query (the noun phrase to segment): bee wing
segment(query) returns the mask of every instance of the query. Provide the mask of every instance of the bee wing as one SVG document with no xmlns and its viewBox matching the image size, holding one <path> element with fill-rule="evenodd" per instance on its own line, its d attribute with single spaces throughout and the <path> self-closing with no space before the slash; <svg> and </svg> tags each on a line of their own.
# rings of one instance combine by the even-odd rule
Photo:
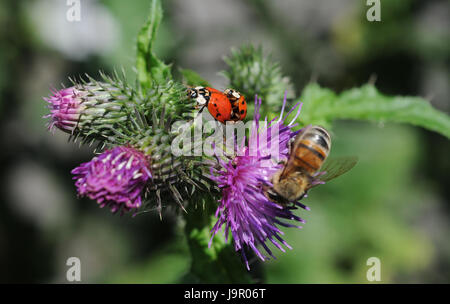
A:
<svg viewBox="0 0 450 304">
<path fill-rule="evenodd" d="M 319 176 L 318 175 L 318 179 L 325 182 L 333 179 L 345 173 L 354 167 L 358 161 L 358 157 L 354 156 L 343 156 L 345 157 L 330 158 L 326 161 L 324 165 L 321 167 L 320 172 L 325 172 Z"/>
</svg>

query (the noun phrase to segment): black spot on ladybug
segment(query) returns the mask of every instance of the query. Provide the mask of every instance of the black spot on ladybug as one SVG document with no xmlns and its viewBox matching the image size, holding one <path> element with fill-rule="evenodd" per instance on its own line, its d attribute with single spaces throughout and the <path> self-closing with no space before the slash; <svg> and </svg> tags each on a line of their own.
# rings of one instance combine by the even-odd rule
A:
<svg viewBox="0 0 450 304">
<path fill-rule="evenodd" d="M 217 107 L 217 104 L 216 103 L 212 104 L 216 107 Z"/>
<path fill-rule="evenodd" d="M 240 114 L 244 114 L 245 112 L 246 111 L 242 110 L 241 109 Z"/>
<path fill-rule="evenodd" d="M 245 103 L 245 101 L 242 101 L 241 104 L 244 105 Z"/>
<path fill-rule="evenodd" d="M 218 113 L 216 114 L 216 118 L 217 118 L 222 114 Z"/>
</svg>

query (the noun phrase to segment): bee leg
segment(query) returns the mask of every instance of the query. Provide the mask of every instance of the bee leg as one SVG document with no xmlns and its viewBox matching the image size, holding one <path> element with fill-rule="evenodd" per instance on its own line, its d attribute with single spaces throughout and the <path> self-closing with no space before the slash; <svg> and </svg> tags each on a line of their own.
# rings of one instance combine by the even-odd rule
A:
<svg viewBox="0 0 450 304">
<path fill-rule="evenodd" d="M 291 138 L 288 143 L 288 155 L 291 155 L 293 149 L 294 141 L 295 143 L 295 138 Z"/>
<path fill-rule="evenodd" d="M 287 162 L 287 160 L 283 159 L 282 159 L 278 161 L 278 165 L 282 165 L 285 166 Z"/>
</svg>

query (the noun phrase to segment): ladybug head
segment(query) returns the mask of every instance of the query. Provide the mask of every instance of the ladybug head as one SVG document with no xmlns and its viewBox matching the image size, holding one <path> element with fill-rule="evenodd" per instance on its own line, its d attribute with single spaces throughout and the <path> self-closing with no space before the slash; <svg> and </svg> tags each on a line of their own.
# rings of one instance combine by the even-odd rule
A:
<svg viewBox="0 0 450 304">
<path fill-rule="evenodd" d="M 209 91 L 205 88 L 200 86 L 197 87 L 188 89 L 187 92 L 188 97 L 192 99 L 195 99 L 197 106 L 202 106 L 206 105 L 209 100 L 210 95 Z"/>
<path fill-rule="evenodd" d="M 194 88 L 188 88 L 187 91 L 187 96 L 190 98 L 194 99 L 198 97 L 198 91 Z"/>
<path fill-rule="evenodd" d="M 241 96 L 241 94 L 237 91 L 233 89 L 229 88 L 225 90 L 224 93 L 229 99 L 234 100 L 239 100 L 239 99 Z"/>
</svg>

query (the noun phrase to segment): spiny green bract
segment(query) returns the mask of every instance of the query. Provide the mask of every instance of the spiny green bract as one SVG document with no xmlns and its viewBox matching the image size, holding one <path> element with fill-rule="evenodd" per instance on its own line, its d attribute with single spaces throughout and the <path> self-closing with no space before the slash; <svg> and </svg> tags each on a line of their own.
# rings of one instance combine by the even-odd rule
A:
<svg viewBox="0 0 450 304">
<path fill-rule="evenodd" d="M 223 59 L 228 64 L 228 69 L 222 73 L 229 81 L 229 86 L 241 92 L 247 99 L 252 100 L 257 95 L 261 98 L 267 110 L 276 111 L 280 108 L 281 102 L 286 91 L 288 92 L 288 98 L 292 97 L 293 92 L 293 88 L 288 77 L 282 75 L 280 67 L 278 63 L 272 61 L 270 57 L 264 56 L 263 51 L 261 47 L 256 48 L 251 45 L 246 45 L 238 49 L 232 49 L 230 56 Z"/>
<path fill-rule="evenodd" d="M 169 126 L 176 120 L 189 120 L 193 119 L 195 112 L 193 101 L 187 98 L 186 89 L 183 85 L 170 80 L 163 84 L 153 83 L 149 89 L 135 89 L 130 86 L 122 79 L 117 76 L 111 77 L 101 74 L 103 81 L 97 81 L 87 75 L 88 80 L 77 83 L 73 81 L 74 87 L 79 91 L 84 93 L 81 104 L 83 108 L 76 128 L 70 138 L 75 141 L 81 138 L 81 143 L 92 143 L 97 140 L 109 144 L 122 145 L 135 140 L 136 134 L 145 133 L 147 128 L 164 128 Z"/>
</svg>

